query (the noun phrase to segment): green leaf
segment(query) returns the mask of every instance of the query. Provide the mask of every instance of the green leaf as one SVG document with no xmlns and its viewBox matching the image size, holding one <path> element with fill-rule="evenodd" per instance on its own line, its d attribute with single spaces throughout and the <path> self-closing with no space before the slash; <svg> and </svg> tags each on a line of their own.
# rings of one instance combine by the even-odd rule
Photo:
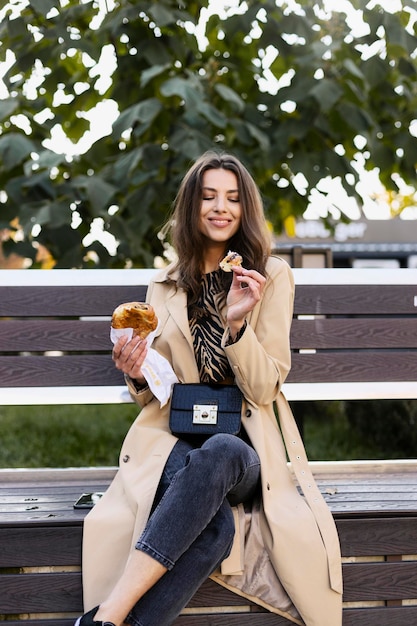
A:
<svg viewBox="0 0 417 626">
<path fill-rule="evenodd" d="M 169 50 L 162 40 L 154 38 L 150 40 L 145 40 L 139 51 L 140 55 L 144 57 L 147 61 L 150 66 L 161 65 L 167 63 L 172 64 L 173 60 Z"/>
<path fill-rule="evenodd" d="M 56 228 L 47 226 L 43 227 L 40 234 L 36 239 L 49 250 L 57 261 L 56 268 L 71 268 L 82 267 L 82 260 L 85 253 L 82 247 L 82 237 L 79 232 L 68 225 L 64 225 Z"/>
<path fill-rule="evenodd" d="M 10 239 L 2 243 L 2 250 L 7 257 L 11 254 L 15 254 L 24 258 L 30 258 L 34 261 L 39 250 L 33 246 L 32 243 L 19 241 L 20 242 L 16 242 Z"/>
<path fill-rule="evenodd" d="M 57 201 L 52 201 L 49 206 L 49 219 L 46 223 L 47 223 L 53 227 L 56 228 L 71 224 L 72 220 L 72 211 L 70 210 L 69 203 L 68 199 L 65 199 Z"/>
<path fill-rule="evenodd" d="M 256 141 L 261 149 L 261 150 L 266 151 L 270 149 L 270 144 L 268 136 L 264 133 L 259 130 L 255 125 L 248 123 L 246 125 L 249 133 Z"/>
<path fill-rule="evenodd" d="M 356 62 L 352 59 L 351 58 L 347 58 L 343 60 L 343 67 L 352 75 L 361 80 L 363 80 L 364 76 L 363 73 Z"/>
<path fill-rule="evenodd" d="M 332 108 L 341 97 L 343 93 L 342 89 L 335 81 L 327 79 L 321 79 L 316 86 L 311 89 L 309 93 L 315 98 L 322 111 L 327 112 Z"/>
<path fill-rule="evenodd" d="M 188 106 L 197 106 L 201 100 L 201 98 L 189 80 L 177 77 L 174 77 L 164 82 L 161 86 L 160 90 L 162 95 L 166 97 L 178 96 L 185 101 Z"/>
<path fill-rule="evenodd" d="M 110 202 L 117 191 L 117 187 L 108 183 L 96 176 L 94 177 L 89 177 L 87 187 L 87 193 L 92 207 L 93 215 L 98 216 L 104 215 L 107 216 L 107 209 L 111 202 Z"/>
<path fill-rule="evenodd" d="M 226 126 L 227 122 L 226 116 L 212 105 L 206 102 L 198 102 L 198 111 L 212 124 L 216 127 L 223 128 Z"/>
<path fill-rule="evenodd" d="M 241 112 L 245 109 L 245 104 L 241 97 L 231 88 L 221 83 L 217 83 L 215 86 L 215 89 L 222 99 L 232 104 L 237 111 Z"/>
<path fill-rule="evenodd" d="M 124 186 L 126 183 L 126 179 L 138 165 L 142 158 L 143 152 L 143 147 L 140 147 L 123 154 L 116 160 L 112 167 L 112 182 L 120 186 Z"/>
<path fill-rule="evenodd" d="M 373 56 L 363 63 L 362 68 L 363 72 L 370 87 L 374 87 L 378 85 L 388 77 L 389 68 L 384 60 L 377 56 Z"/>
<path fill-rule="evenodd" d="M 341 101 L 338 106 L 337 109 L 340 115 L 341 125 L 347 125 L 353 129 L 359 134 L 364 134 L 369 131 L 373 124 L 368 112 L 366 110 L 346 101 Z M 339 129 L 343 131 L 343 128 Z"/>
<path fill-rule="evenodd" d="M 52 8 L 60 8 L 59 3 L 54 0 L 31 0 L 31 6 L 35 12 L 40 13 L 44 16 L 46 16 Z"/>
<path fill-rule="evenodd" d="M 160 27 L 162 27 L 175 22 L 175 16 L 172 11 L 170 11 L 164 7 L 159 3 L 152 3 L 149 7 L 149 14 L 153 17 L 156 24 Z"/>
<path fill-rule="evenodd" d="M 35 173 L 31 172 L 31 166 L 29 172 L 23 185 L 23 188 L 26 193 L 26 195 L 33 199 L 45 198 L 49 200 L 55 198 L 56 196 L 57 187 L 53 183 L 49 175 L 49 172 L 45 170 Z"/>
<path fill-rule="evenodd" d="M 65 163 L 65 155 L 56 153 L 50 150 L 43 150 L 39 153 L 39 157 L 37 163 L 40 169 L 49 169 L 53 167 L 58 167 L 60 164 Z"/>
<path fill-rule="evenodd" d="M 383 24 L 385 28 L 387 42 L 390 47 L 395 47 L 407 55 L 414 53 L 417 46 L 417 38 L 409 35 L 401 22 L 398 15 L 385 12 L 383 18 Z"/>
<path fill-rule="evenodd" d="M 12 39 L 27 35 L 27 29 L 25 21 L 20 17 L 18 17 L 12 20 L 8 20 L 8 27 L 9 33 Z"/>
<path fill-rule="evenodd" d="M 130 107 L 121 113 L 113 125 L 113 137 L 120 137 L 124 130 L 134 127 L 136 123 L 150 124 L 162 109 L 162 103 L 156 98 L 150 98 Z"/>
<path fill-rule="evenodd" d="M 417 72 L 417 68 L 415 63 L 414 63 L 410 60 L 403 57 L 399 59 L 398 68 L 401 73 L 402 74 L 410 78 L 416 79 Z"/>
<path fill-rule="evenodd" d="M 380 168 L 383 170 L 392 170 L 395 162 L 395 157 L 393 153 L 388 146 L 384 145 L 381 141 L 375 141 L 372 152 L 372 160 L 375 166 Z"/>
<path fill-rule="evenodd" d="M 3 169 L 7 171 L 12 169 L 23 161 L 29 156 L 31 152 L 35 151 L 35 147 L 32 141 L 28 139 L 24 136 L 17 133 L 8 133 L 0 138 L 0 155 L 2 163 L 2 168 L 0 165 L 0 170 Z"/>
<path fill-rule="evenodd" d="M 141 75 L 140 82 L 141 87 L 145 87 L 152 79 L 158 76 L 164 72 L 170 67 L 169 64 L 165 63 L 166 64 L 156 65 L 147 69 L 143 71 Z"/>
<path fill-rule="evenodd" d="M 17 98 L 9 98 L 2 100 L 0 98 L 0 122 L 10 117 L 14 113 L 15 113 L 19 106 L 19 102 Z"/>
</svg>

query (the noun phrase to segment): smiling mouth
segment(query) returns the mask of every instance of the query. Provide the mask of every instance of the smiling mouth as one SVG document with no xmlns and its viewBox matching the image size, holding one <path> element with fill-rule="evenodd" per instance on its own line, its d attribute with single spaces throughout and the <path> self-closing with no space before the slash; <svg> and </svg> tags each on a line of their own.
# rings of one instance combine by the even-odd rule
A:
<svg viewBox="0 0 417 626">
<path fill-rule="evenodd" d="M 231 220 L 223 219 L 219 219 L 211 218 L 213 219 L 209 219 L 209 222 L 213 224 L 223 226 L 223 225 L 227 225 L 231 223 Z"/>
</svg>

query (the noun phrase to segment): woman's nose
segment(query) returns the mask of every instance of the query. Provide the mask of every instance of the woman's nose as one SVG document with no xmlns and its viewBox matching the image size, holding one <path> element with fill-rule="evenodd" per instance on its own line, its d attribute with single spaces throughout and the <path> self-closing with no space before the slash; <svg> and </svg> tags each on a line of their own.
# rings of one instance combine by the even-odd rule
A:
<svg viewBox="0 0 417 626">
<path fill-rule="evenodd" d="M 216 203 L 215 208 L 217 211 L 224 211 L 226 207 L 225 197 L 224 199 L 222 196 L 218 195 L 216 199 Z"/>
</svg>

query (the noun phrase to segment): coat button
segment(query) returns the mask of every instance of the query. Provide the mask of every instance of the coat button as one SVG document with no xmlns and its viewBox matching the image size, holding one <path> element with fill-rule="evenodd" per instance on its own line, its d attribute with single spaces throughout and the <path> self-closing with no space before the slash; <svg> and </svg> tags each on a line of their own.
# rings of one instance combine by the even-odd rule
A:
<svg viewBox="0 0 417 626">
<path fill-rule="evenodd" d="M 251 417 L 252 413 L 253 412 L 249 409 L 247 409 L 245 413 L 246 417 L 249 417 L 247 418 Z"/>
<path fill-rule="evenodd" d="M 126 463 L 130 460 L 130 456 L 126 454 L 123 458 L 124 459 L 122 459 L 124 463 Z"/>
</svg>

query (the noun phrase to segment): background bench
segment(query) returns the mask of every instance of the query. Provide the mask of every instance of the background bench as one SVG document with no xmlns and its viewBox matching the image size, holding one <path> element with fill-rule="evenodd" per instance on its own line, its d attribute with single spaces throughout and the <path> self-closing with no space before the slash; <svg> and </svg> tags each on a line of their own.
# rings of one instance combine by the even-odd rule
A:
<svg viewBox="0 0 417 626">
<path fill-rule="evenodd" d="M 121 301 L 143 300 L 153 270 L 0 270 L 0 404 L 95 404 L 129 402 L 122 376 L 114 367 L 110 356 L 109 321 L 113 310 Z M 417 398 L 417 270 L 383 270 L 295 269 L 296 297 L 292 332 L 293 366 L 284 390 L 289 401 L 392 398 Z M 312 467 L 321 490 L 334 515 L 339 532 L 344 563 L 344 626 L 409 626 L 417 622 L 417 460 L 383 462 L 312 462 Z M 0 470 L 0 618 L 14 624 L 70 626 L 82 610 L 81 574 L 80 570 L 83 512 L 74 510 L 72 504 L 82 492 L 105 489 L 114 474 L 115 468 L 83 468 L 59 470 Z M 177 622 L 176 626 L 268 625 L 289 626 L 289 621 L 268 613 L 207 580 Z"/>
</svg>

